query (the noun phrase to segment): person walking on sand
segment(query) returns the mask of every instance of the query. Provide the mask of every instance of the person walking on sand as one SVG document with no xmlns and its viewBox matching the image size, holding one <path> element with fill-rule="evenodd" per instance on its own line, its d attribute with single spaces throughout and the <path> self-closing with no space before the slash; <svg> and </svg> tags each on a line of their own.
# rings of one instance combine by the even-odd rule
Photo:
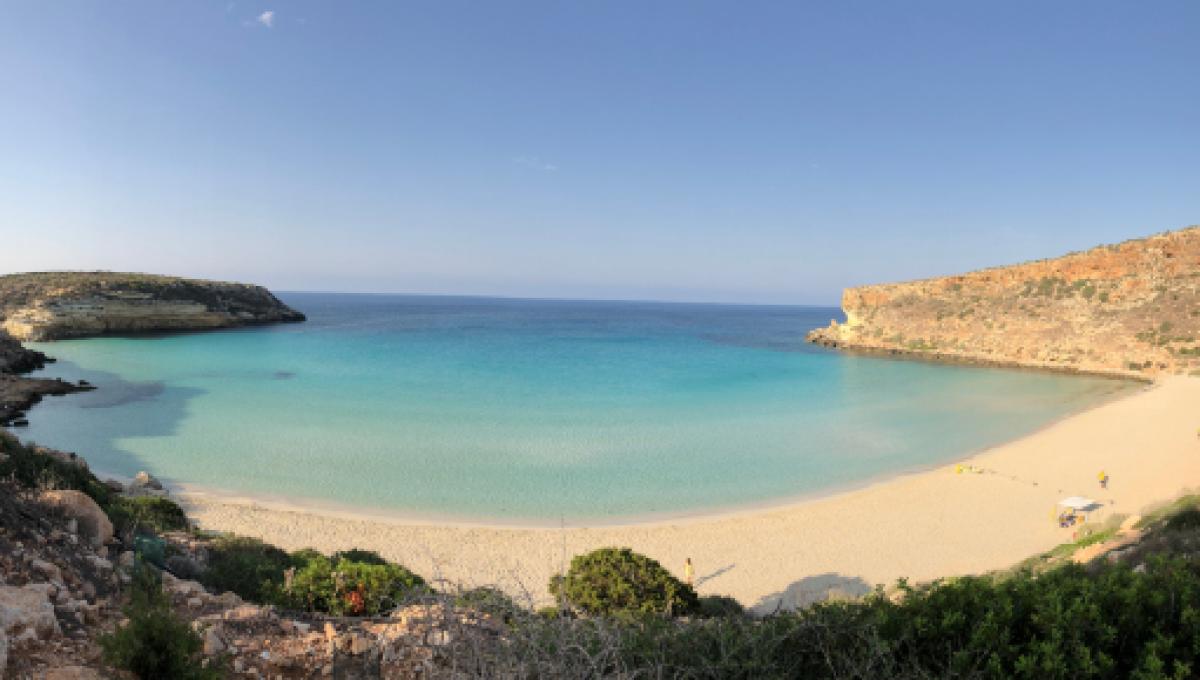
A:
<svg viewBox="0 0 1200 680">
<path fill-rule="evenodd" d="M 684 571 L 685 581 L 688 586 L 693 586 L 694 578 L 694 569 L 691 558 L 686 558 Z"/>
<path fill-rule="evenodd" d="M 1107 489 L 1107 486 L 1109 479 L 1108 475 L 1103 471 L 1100 471 L 1098 476 L 1099 482 L 1101 489 Z"/>
</svg>

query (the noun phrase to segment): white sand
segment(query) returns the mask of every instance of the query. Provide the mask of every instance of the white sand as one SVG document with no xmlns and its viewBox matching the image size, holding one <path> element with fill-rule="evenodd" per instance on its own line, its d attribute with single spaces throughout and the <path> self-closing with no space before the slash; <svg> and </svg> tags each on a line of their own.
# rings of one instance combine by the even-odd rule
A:
<svg viewBox="0 0 1200 680">
<path fill-rule="evenodd" d="M 1096 519 L 1115 513 L 1138 513 L 1200 484 L 1200 378 L 1173 377 L 1145 390 L 1066 419 L 1022 439 L 986 451 L 962 462 L 992 471 L 984 474 L 957 474 L 953 465 L 889 480 L 860 490 L 772 509 L 683 520 L 607 527 L 554 529 L 422 524 L 339 513 L 289 508 L 247 499 L 232 499 L 186 492 L 180 498 L 200 527 L 258 537 L 288 549 L 311 547 L 326 551 L 356 547 L 372 549 L 427 576 L 469 586 L 495 584 L 515 594 L 528 593 L 534 603 L 547 603 L 546 583 L 574 555 L 602 546 L 626 546 L 655 558 L 681 575 L 685 558 L 693 558 L 700 593 L 730 595 L 760 611 L 820 599 L 829 588 L 853 594 L 904 577 L 916 581 L 1003 568 L 1071 539 L 1071 530 L 1059 528 L 1052 518 L 1054 503 L 1068 495 L 1086 495 L 1104 503 Z M 1096 476 L 1103 469 L 1112 477 L 1108 490 L 1100 490 Z"/>
</svg>

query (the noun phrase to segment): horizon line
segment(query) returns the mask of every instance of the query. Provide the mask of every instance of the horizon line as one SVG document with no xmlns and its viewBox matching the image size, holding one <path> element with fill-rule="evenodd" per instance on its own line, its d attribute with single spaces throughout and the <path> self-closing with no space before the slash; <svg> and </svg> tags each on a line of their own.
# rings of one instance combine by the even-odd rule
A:
<svg viewBox="0 0 1200 680">
<path fill-rule="evenodd" d="M 472 293 L 429 293 L 374 291 L 311 290 L 287 289 L 282 288 L 271 291 L 274 293 L 324 294 L 343 295 L 380 296 L 463 298 L 548 302 L 610 302 L 718 306 L 773 307 L 795 307 L 821 309 L 840 309 L 840 304 L 786 303 L 758 302 L 732 302 L 660 299 L 644 298 L 611 298 L 532 296 Z"/>
</svg>

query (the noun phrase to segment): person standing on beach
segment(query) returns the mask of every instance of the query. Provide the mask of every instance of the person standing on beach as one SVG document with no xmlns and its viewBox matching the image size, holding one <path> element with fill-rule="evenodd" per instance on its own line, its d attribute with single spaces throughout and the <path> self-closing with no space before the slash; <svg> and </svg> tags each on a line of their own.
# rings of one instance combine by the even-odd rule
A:
<svg viewBox="0 0 1200 680">
<path fill-rule="evenodd" d="M 693 586 L 694 576 L 694 569 L 691 558 L 686 558 L 684 571 L 685 581 L 688 586 Z"/>
<path fill-rule="evenodd" d="M 1108 475 L 1103 471 L 1100 471 L 1098 476 L 1099 482 L 1101 489 L 1107 489 L 1107 486 L 1109 479 Z"/>
</svg>

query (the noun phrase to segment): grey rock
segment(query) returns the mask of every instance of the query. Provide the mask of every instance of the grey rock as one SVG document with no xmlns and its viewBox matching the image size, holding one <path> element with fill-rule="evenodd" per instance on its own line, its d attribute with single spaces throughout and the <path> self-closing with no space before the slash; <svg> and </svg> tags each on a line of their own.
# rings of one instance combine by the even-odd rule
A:
<svg viewBox="0 0 1200 680">
<path fill-rule="evenodd" d="M 47 584 L 20 588 L 12 586 L 0 586 L 0 629 L 13 639 L 46 639 L 61 633 L 49 594 L 58 590 Z"/>
<path fill-rule="evenodd" d="M 226 649 L 226 644 L 215 629 L 211 628 L 204 633 L 204 641 L 203 654 L 206 656 L 215 656 L 223 653 Z"/>
</svg>

